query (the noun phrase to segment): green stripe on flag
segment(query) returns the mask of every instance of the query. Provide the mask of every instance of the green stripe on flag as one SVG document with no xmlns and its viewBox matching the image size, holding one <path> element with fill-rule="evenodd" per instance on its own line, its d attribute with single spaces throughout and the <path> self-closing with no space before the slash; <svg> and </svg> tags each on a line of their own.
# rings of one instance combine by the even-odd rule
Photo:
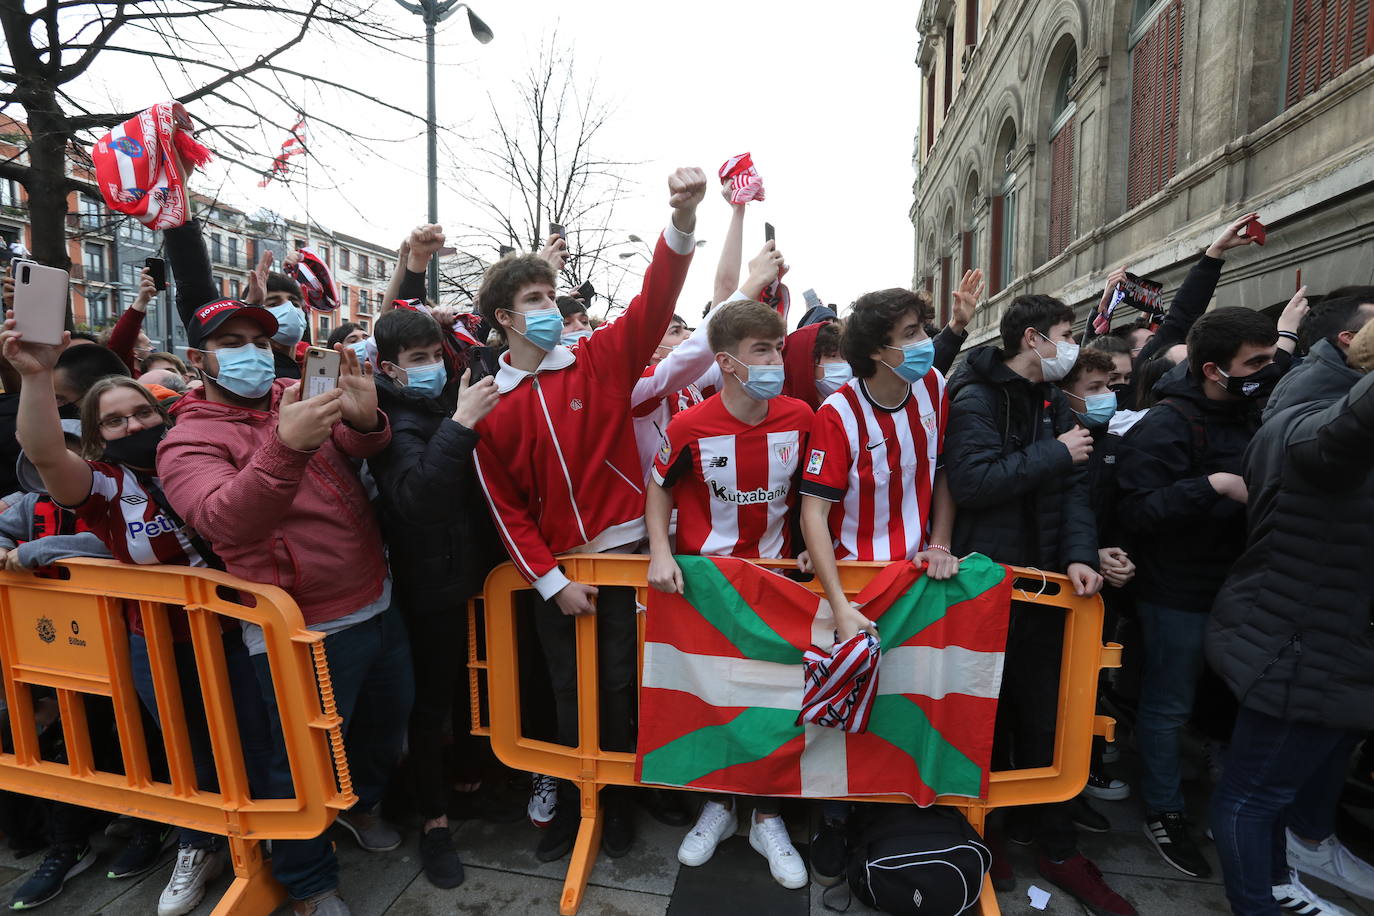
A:
<svg viewBox="0 0 1374 916">
<path fill-rule="evenodd" d="M 890 743 L 914 759 L 922 781 L 937 793 L 971 797 L 980 797 L 983 775 L 978 765 L 942 736 L 932 724 L 921 707 L 903 695 L 880 695 L 875 698 L 868 732 Z"/>
<path fill-rule="evenodd" d="M 685 584 L 684 598 L 746 658 L 792 665 L 801 664 L 802 652 L 783 639 L 743 598 L 710 557 L 676 556 Z"/>
<path fill-rule="evenodd" d="M 802 728 L 794 723 L 798 713 L 788 710 L 754 707 L 745 709 L 729 723 L 694 730 L 644 755 L 642 761 L 642 777 L 644 782 L 686 786 L 723 768 L 752 762 L 765 758 L 802 733 Z"/>
<path fill-rule="evenodd" d="M 881 638 L 884 647 L 900 646 L 927 627 L 942 619 L 950 607 L 978 596 L 1000 584 L 1007 573 L 1005 568 L 980 554 L 973 554 L 962 561 L 959 575 L 951 579 L 938 581 L 924 575 L 879 617 Z"/>
</svg>

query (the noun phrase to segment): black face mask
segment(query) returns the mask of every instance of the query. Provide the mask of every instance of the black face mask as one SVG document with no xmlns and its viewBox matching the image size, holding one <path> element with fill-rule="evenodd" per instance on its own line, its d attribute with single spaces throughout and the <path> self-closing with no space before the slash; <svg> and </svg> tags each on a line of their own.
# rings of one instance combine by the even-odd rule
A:
<svg viewBox="0 0 1374 916">
<path fill-rule="evenodd" d="M 1225 388 L 1228 393 L 1246 398 L 1260 398 L 1267 397 L 1284 374 L 1283 370 L 1277 363 L 1272 363 L 1246 376 L 1231 375 L 1227 376 Z"/>
<path fill-rule="evenodd" d="M 80 405 L 75 403 L 61 405 L 58 409 L 58 414 L 61 419 L 80 419 Z"/>
<path fill-rule="evenodd" d="M 1123 382 L 1108 386 L 1108 390 L 1112 391 L 1118 395 L 1119 402 L 1123 395 L 1127 394 L 1131 390 L 1132 386 L 1130 382 Z"/>
<path fill-rule="evenodd" d="M 167 431 L 166 424 L 143 429 L 119 439 L 105 442 L 104 458 L 108 461 L 143 470 L 154 470 L 156 451 Z"/>
</svg>

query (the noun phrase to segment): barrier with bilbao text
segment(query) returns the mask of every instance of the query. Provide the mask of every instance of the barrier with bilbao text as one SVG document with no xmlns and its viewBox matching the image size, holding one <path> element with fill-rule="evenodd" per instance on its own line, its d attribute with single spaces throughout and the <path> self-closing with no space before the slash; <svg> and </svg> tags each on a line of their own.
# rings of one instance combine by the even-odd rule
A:
<svg viewBox="0 0 1374 916">
<path fill-rule="evenodd" d="M 72 559 L 40 572 L 0 572 L 0 664 L 11 735 L 0 758 L 0 789 L 226 836 L 236 877 L 214 911 L 217 916 L 259 916 L 276 908 L 286 895 L 264 864 L 261 840 L 310 838 L 321 834 L 354 800 L 321 634 L 307 630 L 296 603 L 280 588 L 248 583 L 217 570 L 128 565 L 106 560 Z M 255 798 L 250 789 L 226 658 L 223 628 L 252 623 L 262 628 L 295 795 L 287 798 Z M 218 787 L 217 791 L 198 785 L 177 662 L 174 629 L 190 641 Z M 147 730 L 134 682 L 126 611 L 136 605 L 141 615 L 161 729 Z M 88 719 L 89 703 L 110 704 L 118 743 L 118 772 L 99 766 Z M 64 753 L 45 760 L 35 719 L 35 703 L 56 701 Z M 165 747 L 166 774 L 150 760 L 150 741 Z"/>
<path fill-rule="evenodd" d="M 582 819 L 569 864 L 560 906 L 561 914 L 577 913 L 599 848 L 602 823 L 598 792 L 604 786 L 640 786 L 635 777 L 635 754 L 601 750 L 596 628 L 592 616 L 578 618 L 576 624 L 579 743 L 572 747 L 526 737 L 522 730 L 520 659 L 515 594 L 530 588 L 512 564 L 506 564 L 491 572 L 480 601 L 474 601 L 469 616 L 469 660 L 473 733 L 489 735 L 497 757 L 510 767 L 570 780 L 580 789 Z M 1093 735 L 1113 736 L 1115 722 L 1095 713 L 1099 670 L 1120 665 L 1120 645 L 1102 643 L 1103 608 L 1100 597 L 1079 598 L 1063 575 L 1016 568 L 1012 601 L 1063 609 L 1064 623 L 1054 761 L 1049 767 L 991 772 L 987 798 L 943 797 L 936 802 L 960 809 L 981 834 L 989 811 L 996 808 L 1063 801 L 1077 796 L 1087 781 Z M 640 605 L 647 605 L 647 555 L 586 554 L 559 558 L 570 580 L 596 587 L 634 587 Z M 844 562 L 838 565 L 847 596 L 856 596 L 885 564 Z M 995 916 L 1000 912 L 989 878 L 980 899 L 981 916 Z M 911 803 L 905 795 L 849 797 L 851 801 Z M 784 570 L 795 567 L 791 561 L 759 561 L 759 565 Z M 643 668 L 643 618 L 639 618 L 639 671 Z M 818 581 L 804 584 L 820 594 Z"/>
</svg>

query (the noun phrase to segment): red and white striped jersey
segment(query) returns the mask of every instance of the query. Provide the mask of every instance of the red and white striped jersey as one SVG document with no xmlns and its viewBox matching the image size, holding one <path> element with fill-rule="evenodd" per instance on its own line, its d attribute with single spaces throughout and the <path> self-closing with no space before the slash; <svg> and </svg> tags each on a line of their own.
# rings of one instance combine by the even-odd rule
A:
<svg viewBox="0 0 1374 916">
<path fill-rule="evenodd" d="M 718 394 L 674 417 L 667 430 L 667 439 L 656 457 L 653 472 L 655 482 L 675 490 L 677 513 L 676 553 L 693 555 L 750 558 L 776 558 L 788 555 L 790 540 L 787 514 L 795 500 L 794 486 L 814 416 L 803 401 L 782 396 L 770 400 L 767 418 L 751 427 L 732 416 Z"/>
<path fill-rule="evenodd" d="M 822 403 L 816 415 L 800 492 L 834 502 L 829 518 L 837 559 L 871 561 L 911 560 L 923 547 L 930 516 L 934 476 L 939 463 L 948 414 L 944 376 L 932 368 L 923 379 L 913 384 L 909 396 L 894 410 L 875 404 L 861 379 L 852 379 Z"/>
<path fill-rule="evenodd" d="M 162 564 L 203 567 L 208 564 L 196 549 L 184 524 L 166 511 L 152 493 L 152 483 L 143 481 L 133 472 L 120 465 L 97 461 L 88 461 L 93 476 L 90 496 L 73 510 L 105 544 L 115 558 L 125 563 L 144 565 Z"/>
</svg>

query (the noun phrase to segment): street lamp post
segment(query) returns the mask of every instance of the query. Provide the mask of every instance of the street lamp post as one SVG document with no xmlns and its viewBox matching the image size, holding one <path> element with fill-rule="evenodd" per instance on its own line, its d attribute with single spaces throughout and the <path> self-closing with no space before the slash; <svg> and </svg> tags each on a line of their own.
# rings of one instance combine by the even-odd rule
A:
<svg viewBox="0 0 1374 916">
<path fill-rule="evenodd" d="M 488 44 L 494 37 L 493 32 L 472 10 L 466 3 L 460 3 L 455 0 L 420 0 L 414 3 L 403 0 L 397 0 L 399 5 L 411 12 L 421 15 L 425 24 L 427 59 L 427 149 L 428 171 L 428 223 L 438 223 L 437 180 L 437 137 L 435 35 L 437 24 L 443 21 L 460 8 L 466 10 L 472 35 L 482 44 Z M 437 303 L 439 299 L 439 260 L 436 255 L 429 261 L 427 285 L 429 297 Z"/>
</svg>

